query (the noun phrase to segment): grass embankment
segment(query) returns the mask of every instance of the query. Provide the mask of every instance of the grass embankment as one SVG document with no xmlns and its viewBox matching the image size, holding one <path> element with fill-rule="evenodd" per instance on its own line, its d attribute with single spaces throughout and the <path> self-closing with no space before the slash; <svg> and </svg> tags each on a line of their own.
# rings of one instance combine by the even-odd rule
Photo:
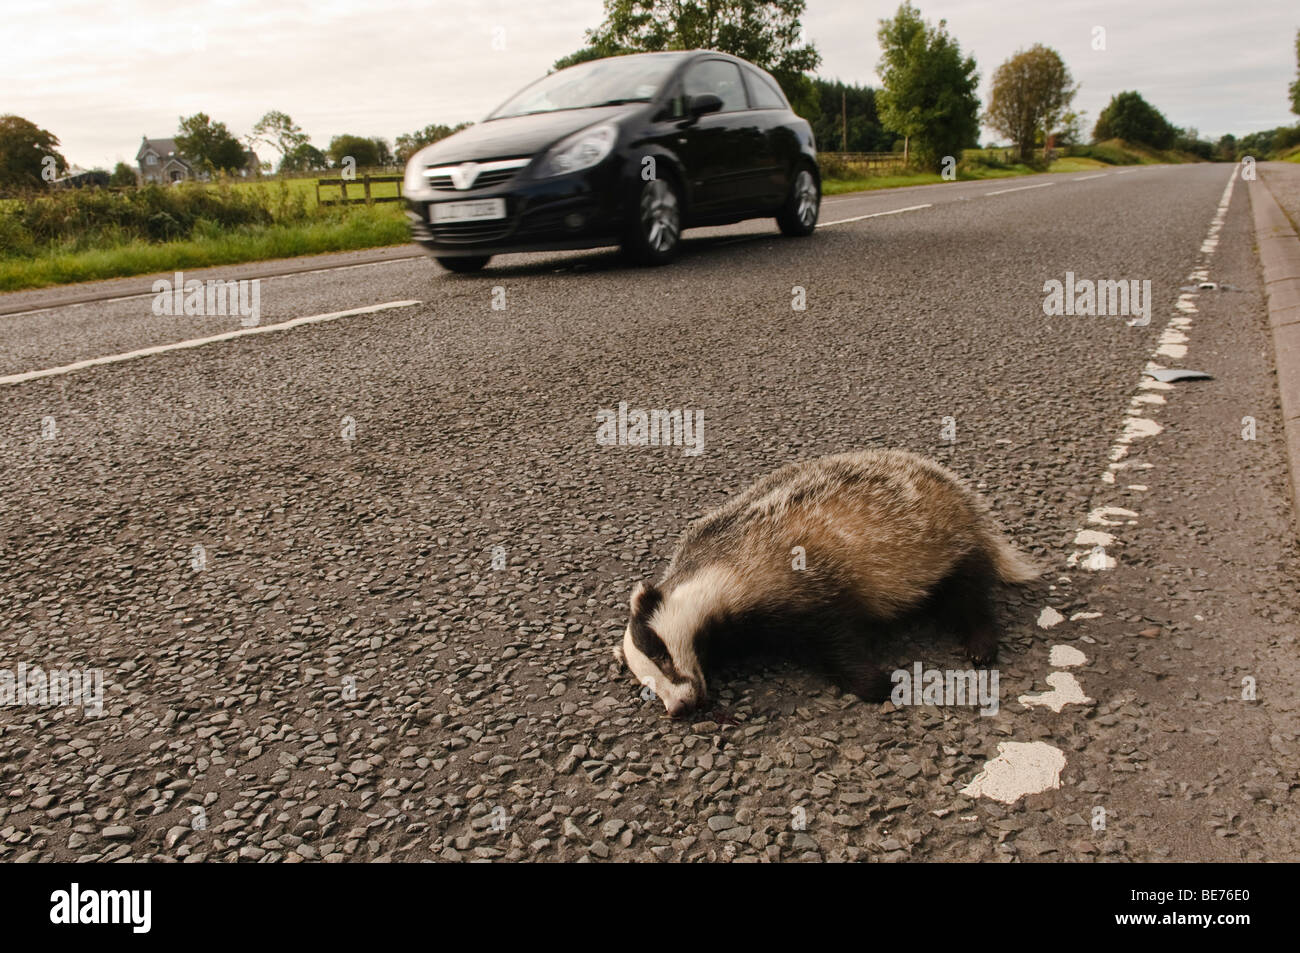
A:
<svg viewBox="0 0 1300 953">
<path fill-rule="evenodd" d="M 402 244 L 410 240 L 402 203 L 324 207 L 316 202 L 314 178 L 265 182 L 208 184 L 190 183 L 175 187 L 147 187 L 128 191 L 74 190 L 48 193 L 0 205 L 0 292 L 76 282 Z M 373 184 L 372 197 L 396 193 L 396 183 Z M 361 182 L 349 187 L 349 195 L 361 196 Z M 338 195 L 337 186 L 322 196 Z"/>
<path fill-rule="evenodd" d="M 1202 161 L 1186 153 L 1154 150 L 1116 140 L 1094 145 L 1071 147 L 1045 167 L 1036 167 L 1017 161 L 1005 161 L 1006 150 L 966 150 L 956 168 L 956 181 L 970 181 L 1049 173 L 1074 173 L 1106 168 L 1111 166 Z M 829 195 L 862 191 L 941 183 L 947 181 L 938 173 L 918 172 L 878 174 L 856 174 L 852 167 L 841 167 L 833 165 L 823 177 L 823 193 Z"/>
</svg>

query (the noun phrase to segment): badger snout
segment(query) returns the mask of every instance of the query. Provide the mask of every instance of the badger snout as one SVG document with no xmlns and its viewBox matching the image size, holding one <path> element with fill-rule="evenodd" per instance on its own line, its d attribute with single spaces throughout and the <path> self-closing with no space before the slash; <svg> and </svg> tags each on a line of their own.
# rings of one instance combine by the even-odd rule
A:
<svg viewBox="0 0 1300 953">
<path fill-rule="evenodd" d="M 707 696 L 702 686 L 692 685 L 686 686 L 672 686 L 679 691 L 672 691 L 662 698 L 667 712 L 670 717 L 676 719 L 685 717 L 707 704 Z"/>
<path fill-rule="evenodd" d="M 669 716 L 674 719 L 682 718 L 694 711 L 697 706 L 693 700 L 687 700 L 671 701 L 665 700 L 665 705 Z"/>
</svg>

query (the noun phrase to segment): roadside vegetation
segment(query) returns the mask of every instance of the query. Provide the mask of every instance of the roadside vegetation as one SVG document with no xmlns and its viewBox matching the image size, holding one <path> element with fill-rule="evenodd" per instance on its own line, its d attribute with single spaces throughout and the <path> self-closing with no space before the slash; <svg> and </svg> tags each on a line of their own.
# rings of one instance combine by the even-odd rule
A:
<svg viewBox="0 0 1300 953">
<path fill-rule="evenodd" d="M 314 180 L 283 180 L 276 182 L 230 183 L 186 183 L 172 187 L 154 186 L 123 190 L 89 189 L 54 191 L 6 202 L 0 212 L 0 292 L 174 270 L 402 244 L 409 241 L 409 228 L 400 203 L 346 206 L 317 205 Z"/>
</svg>

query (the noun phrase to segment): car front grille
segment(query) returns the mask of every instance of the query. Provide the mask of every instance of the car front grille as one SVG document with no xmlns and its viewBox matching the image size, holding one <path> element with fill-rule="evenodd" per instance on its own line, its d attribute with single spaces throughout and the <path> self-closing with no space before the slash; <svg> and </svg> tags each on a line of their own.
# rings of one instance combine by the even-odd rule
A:
<svg viewBox="0 0 1300 953">
<path fill-rule="evenodd" d="M 452 173 L 454 166 L 436 166 L 426 169 L 425 176 L 430 187 L 436 191 L 469 193 L 483 189 L 497 187 L 508 183 L 525 166 L 531 161 L 529 157 L 498 160 L 479 163 L 477 175 L 469 189 L 460 190 L 456 188 Z"/>
<path fill-rule="evenodd" d="M 491 241 L 503 237 L 510 229 L 510 219 L 485 222 L 463 222 L 444 224 L 433 224 L 429 226 L 435 241 L 448 244 L 459 243 L 470 243 Z"/>
<path fill-rule="evenodd" d="M 480 173 L 469 190 L 464 191 L 470 191 L 502 185 L 510 181 L 518 170 L 512 169 L 503 169 Z M 429 177 L 428 181 L 434 190 L 451 192 L 458 191 L 455 187 L 449 174 L 437 174 Z"/>
</svg>

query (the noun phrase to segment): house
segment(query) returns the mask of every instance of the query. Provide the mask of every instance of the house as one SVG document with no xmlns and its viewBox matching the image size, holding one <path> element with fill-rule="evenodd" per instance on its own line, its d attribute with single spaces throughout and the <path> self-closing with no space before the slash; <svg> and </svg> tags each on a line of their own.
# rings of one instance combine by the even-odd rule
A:
<svg viewBox="0 0 1300 953">
<path fill-rule="evenodd" d="M 174 138 L 152 139 L 142 136 L 142 142 L 136 157 L 139 168 L 139 179 L 142 184 L 163 184 L 190 180 L 198 177 L 198 171 L 178 153 Z"/>
<path fill-rule="evenodd" d="M 136 157 L 139 168 L 138 177 L 141 184 L 168 184 L 195 179 L 208 180 L 208 175 L 180 153 L 173 138 L 150 139 L 142 136 L 142 142 Z M 245 166 L 239 171 L 239 175 L 246 178 L 260 176 L 260 162 L 255 152 L 245 151 Z"/>
</svg>

